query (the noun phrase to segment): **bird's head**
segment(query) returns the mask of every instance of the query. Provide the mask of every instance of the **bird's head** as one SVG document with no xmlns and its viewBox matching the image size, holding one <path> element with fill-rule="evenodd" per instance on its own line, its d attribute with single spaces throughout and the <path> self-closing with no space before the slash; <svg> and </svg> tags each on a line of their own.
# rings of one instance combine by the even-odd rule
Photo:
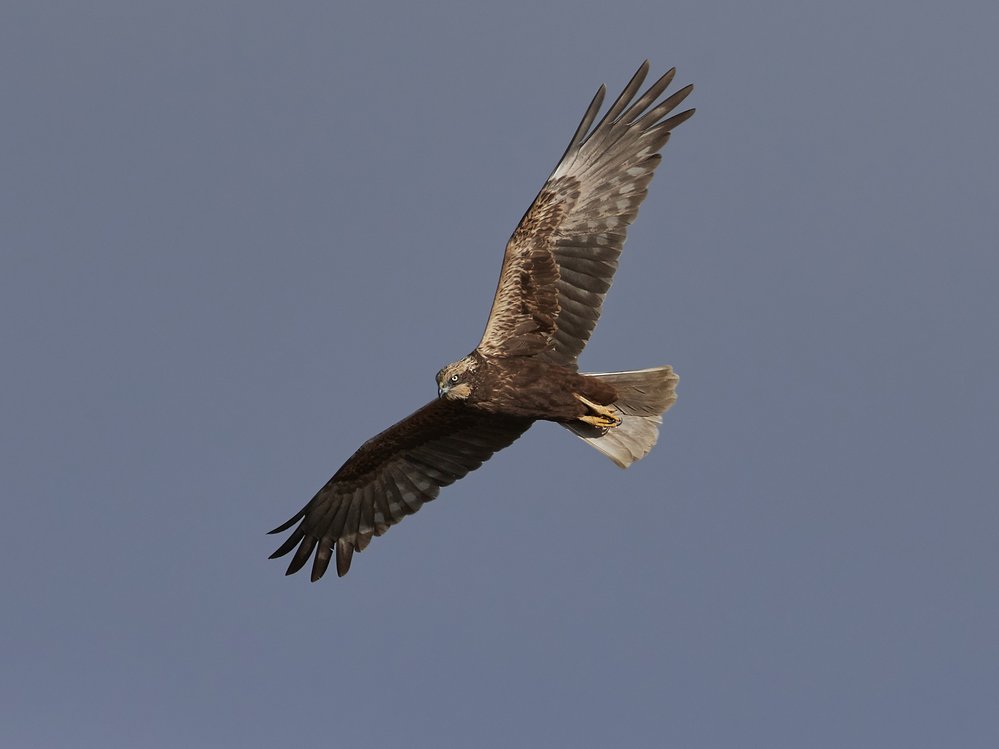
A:
<svg viewBox="0 0 999 749">
<path fill-rule="evenodd" d="M 439 397 L 446 398 L 450 400 L 465 400 L 471 395 L 473 387 L 472 374 L 479 364 L 471 355 L 446 366 L 439 371 L 436 377 Z"/>
</svg>

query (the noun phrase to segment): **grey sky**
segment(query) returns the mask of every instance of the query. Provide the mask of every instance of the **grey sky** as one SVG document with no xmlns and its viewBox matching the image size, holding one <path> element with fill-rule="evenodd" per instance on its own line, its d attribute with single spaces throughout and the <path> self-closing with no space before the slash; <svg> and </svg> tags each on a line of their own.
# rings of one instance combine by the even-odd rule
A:
<svg viewBox="0 0 999 749">
<path fill-rule="evenodd" d="M 365 746 L 997 747 L 999 693 L 997 295 L 998 98 L 994 3 L 760 3 L 372 3 L 346 10 L 337 3 L 8 3 L 0 13 L 0 326 L 3 353 L 0 440 L 3 498 L 0 742 L 4 747 Z M 542 425 L 359 555 L 347 579 L 284 578 L 266 531 L 296 511 L 362 441 L 435 396 L 434 372 L 473 347 L 483 327 L 506 238 L 555 162 L 600 82 L 616 93 L 646 56 L 658 73 L 675 64 L 699 113 L 675 133 L 622 257 L 621 268 L 582 365 L 598 372 L 672 363 L 682 382 L 654 453 L 625 473 L 558 427 Z"/>
</svg>

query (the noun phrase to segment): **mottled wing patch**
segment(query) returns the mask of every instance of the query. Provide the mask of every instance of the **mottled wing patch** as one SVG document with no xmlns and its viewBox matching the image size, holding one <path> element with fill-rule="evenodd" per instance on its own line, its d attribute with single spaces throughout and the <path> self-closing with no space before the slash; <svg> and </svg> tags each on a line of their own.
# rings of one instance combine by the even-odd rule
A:
<svg viewBox="0 0 999 749">
<path fill-rule="evenodd" d="M 271 533 L 279 533 L 299 524 L 271 558 L 281 557 L 295 550 L 286 574 L 299 571 L 314 553 L 311 580 L 322 578 L 335 552 L 338 575 L 343 576 L 348 571 L 354 551 L 362 551 L 374 536 L 378 536 L 437 496 L 441 487 L 449 485 L 477 468 L 497 451 L 511 444 L 531 425 L 531 420 L 484 414 L 446 400 L 437 399 L 362 445 L 303 509 Z"/>
<path fill-rule="evenodd" d="M 555 233 L 571 208 L 572 202 L 578 195 L 573 178 L 566 178 L 547 185 L 524 216 L 508 243 L 497 289 L 484 334 L 478 348 L 486 356 L 511 356 L 537 354 L 549 348 L 556 332 L 556 321 L 559 311 L 557 290 L 558 268 L 552 251 Z"/>
</svg>

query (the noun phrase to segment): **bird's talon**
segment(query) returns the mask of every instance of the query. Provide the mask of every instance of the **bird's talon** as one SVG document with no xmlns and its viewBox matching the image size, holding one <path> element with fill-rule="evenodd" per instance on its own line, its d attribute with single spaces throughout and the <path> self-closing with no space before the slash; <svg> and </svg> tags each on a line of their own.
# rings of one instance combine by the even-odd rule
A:
<svg viewBox="0 0 999 749">
<path fill-rule="evenodd" d="M 582 403 L 594 413 L 579 417 L 579 420 L 600 428 L 607 429 L 619 426 L 623 422 L 619 415 L 609 407 L 598 404 L 576 393 L 573 393 L 574 397 Z"/>
</svg>

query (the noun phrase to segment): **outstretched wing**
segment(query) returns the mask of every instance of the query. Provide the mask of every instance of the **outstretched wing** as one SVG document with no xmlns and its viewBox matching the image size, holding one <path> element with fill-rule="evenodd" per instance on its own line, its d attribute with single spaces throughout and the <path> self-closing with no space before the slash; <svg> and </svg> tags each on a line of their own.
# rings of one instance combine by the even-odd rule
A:
<svg viewBox="0 0 999 749">
<path fill-rule="evenodd" d="M 441 487 L 451 484 L 477 468 L 497 451 L 511 444 L 532 424 L 531 420 L 481 413 L 453 401 L 438 399 L 366 442 L 336 473 L 303 509 L 271 533 L 284 532 L 300 521 L 299 525 L 271 558 L 284 556 L 297 547 L 286 574 L 300 570 L 315 550 L 311 579 L 315 582 L 326 572 L 335 546 L 338 576 L 347 574 L 354 550 L 362 551 L 374 536 L 378 536 L 437 496 Z"/>
<path fill-rule="evenodd" d="M 693 115 L 693 108 L 665 119 L 693 90 L 689 85 L 655 105 L 674 77 L 675 69 L 668 71 L 632 104 L 650 68 L 646 60 L 599 123 L 591 130 L 606 91 L 602 85 L 588 108 L 563 157 L 508 242 L 495 298 L 479 348 L 487 357 L 544 354 L 559 363 L 574 366 L 597 321 L 605 295 L 611 283 L 630 223 L 634 220 L 672 129 Z"/>
</svg>

